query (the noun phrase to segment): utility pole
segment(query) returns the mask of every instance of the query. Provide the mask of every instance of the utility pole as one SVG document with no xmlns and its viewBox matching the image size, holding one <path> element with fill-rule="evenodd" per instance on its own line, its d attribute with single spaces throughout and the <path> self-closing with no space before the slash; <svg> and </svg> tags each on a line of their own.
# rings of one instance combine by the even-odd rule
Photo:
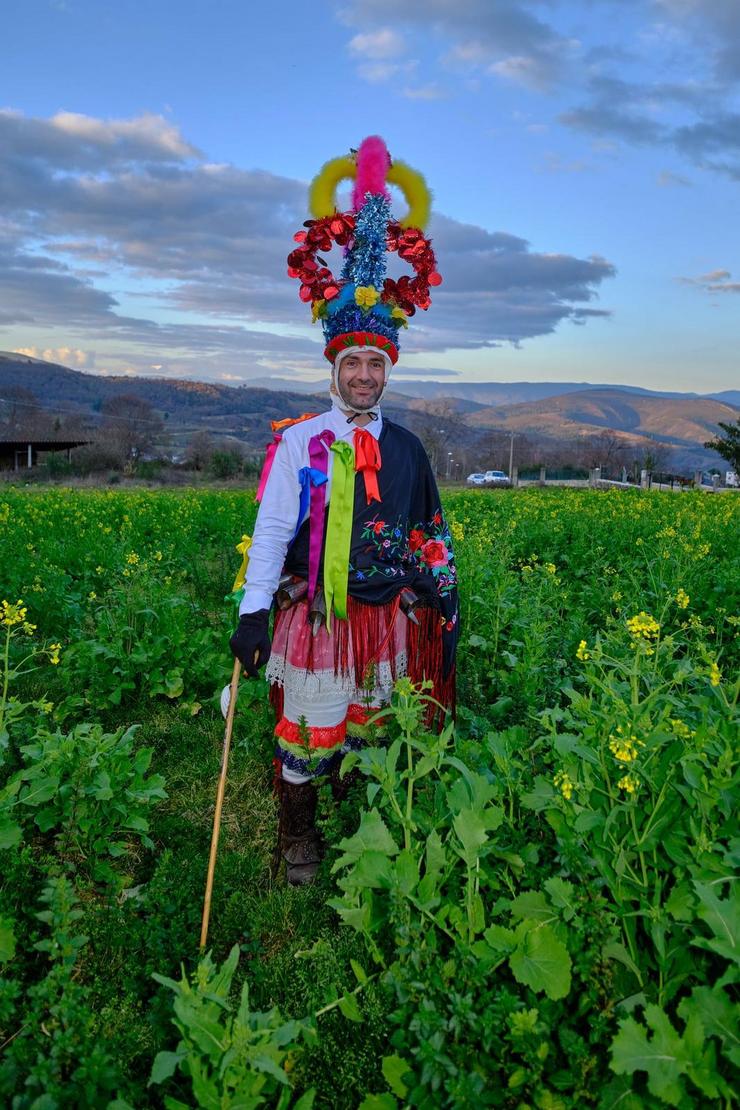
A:
<svg viewBox="0 0 740 1110">
<path fill-rule="evenodd" d="M 509 467 L 508 476 L 510 480 L 512 479 L 513 465 L 513 459 L 514 439 L 515 435 L 513 431 L 510 434 L 510 444 L 509 463 Z"/>
</svg>

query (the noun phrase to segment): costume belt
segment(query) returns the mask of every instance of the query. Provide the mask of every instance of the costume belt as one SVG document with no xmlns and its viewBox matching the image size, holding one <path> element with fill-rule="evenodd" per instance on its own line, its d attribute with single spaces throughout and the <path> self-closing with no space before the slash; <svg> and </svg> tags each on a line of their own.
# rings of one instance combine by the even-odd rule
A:
<svg viewBox="0 0 740 1110">
<path fill-rule="evenodd" d="M 308 596 L 308 581 L 292 574 L 283 574 L 279 580 L 275 598 L 276 606 L 283 611 L 288 610 Z M 322 625 L 326 622 L 327 612 L 324 591 L 321 586 L 317 586 L 309 610 L 309 622 L 312 628 L 312 633 L 315 637 Z M 403 587 L 399 595 L 399 608 L 412 623 L 418 625 L 419 621 L 415 611 L 427 604 L 426 600 L 418 595 L 409 587 Z"/>
</svg>

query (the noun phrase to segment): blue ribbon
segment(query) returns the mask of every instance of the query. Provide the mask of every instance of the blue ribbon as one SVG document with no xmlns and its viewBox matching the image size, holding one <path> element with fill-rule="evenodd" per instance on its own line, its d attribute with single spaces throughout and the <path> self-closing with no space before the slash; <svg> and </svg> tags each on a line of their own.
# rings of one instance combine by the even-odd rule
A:
<svg viewBox="0 0 740 1110">
<path fill-rule="evenodd" d="M 327 474 L 318 469 L 306 466 L 300 469 L 298 475 L 300 486 L 300 497 L 298 518 L 291 542 L 295 539 L 301 525 L 309 510 L 311 486 L 320 486 L 328 481 Z"/>
</svg>

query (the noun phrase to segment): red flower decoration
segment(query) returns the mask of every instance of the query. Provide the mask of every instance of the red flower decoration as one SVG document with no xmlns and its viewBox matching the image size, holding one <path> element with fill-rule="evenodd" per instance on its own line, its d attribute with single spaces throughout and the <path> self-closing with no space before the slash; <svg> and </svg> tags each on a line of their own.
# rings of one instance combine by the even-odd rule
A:
<svg viewBox="0 0 740 1110">
<path fill-rule="evenodd" d="M 422 546 L 421 550 L 422 558 L 428 567 L 433 568 L 449 564 L 449 553 L 447 548 L 441 541 L 435 540 L 429 540 Z"/>
<path fill-rule="evenodd" d="M 304 302 L 334 299 L 340 291 L 339 283 L 318 255 L 331 250 L 333 243 L 345 247 L 351 244 L 355 228 L 355 213 L 349 212 L 304 222 L 305 231 L 297 231 L 293 237 L 297 245 L 288 256 L 288 276 L 301 280 L 299 295 Z M 402 228 L 398 222 L 390 221 L 387 229 L 386 246 L 388 252 L 398 252 L 399 256 L 410 264 L 414 272 L 414 277 L 404 276 L 396 281 L 387 277 L 384 282 L 381 301 L 399 307 L 409 316 L 413 316 L 418 307 L 426 311 L 431 303 L 429 287 L 441 284 L 442 279 L 436 268 L 436 261 L 431 244 L 419 228 Z"/>
<path fill-rule="evenodd" d="M 386 521 L 377 521 L 373 523 L 373 528 L 376 535 L 381 533 L 383 529 L 386 525 Z"/>
<path fill-rule="evenodd" d="M 410 531 L 409 542 L 410 551 L 414 553 L 423 546 L 425 539 L 423 531 L 416 529 Z"/>
</svg>

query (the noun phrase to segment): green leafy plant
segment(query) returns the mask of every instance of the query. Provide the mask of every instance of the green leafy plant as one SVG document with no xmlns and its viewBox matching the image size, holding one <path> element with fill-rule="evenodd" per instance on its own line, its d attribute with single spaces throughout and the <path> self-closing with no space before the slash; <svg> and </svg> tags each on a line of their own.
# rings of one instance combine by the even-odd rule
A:
<svg viewBox="0 0 740 1110">
<path fill-rule="evenodd" d="M 478 1098 L 496 1082 L 544 1103 L 552 1089 L 548 1076 L 558 1072 L 561 1087 L 586 1092 L 586 1077 L 593 1064 L 588 1052 L 569 1070 L 563 1067 L 566 1038 L 555 1052 L 550 1044 L 572 985 L 573 961 L 570 950 L 582 944 L 586 901 L 572 885 L 552 875 L 542 891 L 519 889 L 524 862 L 513 847 L 516 836 L 502 801 L 512 816 L 509 782 L 473 770 L 454 753 L 451 723 L 438 736 L 424 730 L 429 697 L 405 679 L 398 681 L 387 723 L 394 737 L 387 748 L 367 748 L 352 758 L 368 777 L 368 809 L 361 813 L 358 832 L 340 842 L 334 868 L 342 896 L 329 900 L 344 922 L 362 935 L 395 999 L 392 1045 L 399 1051 L 385 1061 L 384 1074 L 396 1096 L 412 1105 L 458 1106 Z M 602 970 L 599 954 L 578 968 L 588 975 Z M 498 1041 L 509 1046 L 492 1060 L 488 1048 Z M 582 996 L 580 1006 L 587 1013 L 595 999 Z"/>
<path fill-rule="evenodd" d="M 36 916 L 45 928 L 44 936 L 34 946 L 47 960 L 42 977 L 25 992 L 21 1001 L 20 984 L 14 983 L 11 972 L 0 991 L 0 1014 L 5 1051 L 0 1067 L 0 1093 L 16 1110 L 67 1105 L 106 1108 L 122 1079 L 99 1031 L 87 988 L 77 981 L 77 963 L 88 939 L 78 931 L 82 912 L 70 882 L 64 877 L 49 880 L 40 898 L 43 908 Z"/>
<path fill-rule="evenodd" d="M 264 1106 L 287 1108 L 291 1101 L 289 1073 L 302 1042 L 309 1042 L 316 1032 L 309 1021 L 283 1021 L 276 1007 L 265 1013 L 250 1010 L 248 984 L 244 981 L 238 1006 L 235 1011 L 228 998 L 239 957 L 239 946 L 235 946 L 220 969 L 213 963 L 209 952 L 200 962 L 192 977 L 183 974 L 179 982 L 157 974 L 153 977 L 174 992 L 174 1023 L 182 1037 L 175 1050 L 160 1052 L 154 1062 L 150 1082 L 158 1085 L 170 1079 L 178 1071 L 190 1080 L 193 1101 L 185 1102 L 168 1094 L 164 1098 L 167 1110 L 181 1110 L 193 1105 L 211 1110 L 223 1110 Z M 295 1103 L 294 1110 L 309 1110 L 313 1103 L 313 1092 L 308 1092 Z"/>
</svg>

